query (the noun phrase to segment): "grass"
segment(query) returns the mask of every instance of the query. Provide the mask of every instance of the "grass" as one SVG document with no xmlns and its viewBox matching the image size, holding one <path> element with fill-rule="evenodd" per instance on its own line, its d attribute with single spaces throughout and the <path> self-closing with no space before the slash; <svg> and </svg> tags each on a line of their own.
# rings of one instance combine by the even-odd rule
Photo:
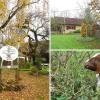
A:
<svg viewBox="0 0 100 100">
<path fill-rule="evenodd" d="M 91 38 L 87 37 L 89 38 L 83 38 L 79 35 L 81 34 L 74 34 L 76 35 L 70 34 L 66 35 L 52 35 L 51 38 L 51 49 L 99 49 L 100 47 L 100 39 L 97 39 L 93 37 Z"/>
<path fill-rule="evenodd" d="M 30 71 L 30 69 L 20 69 L 20 71 Z"/>
<path fill-rule="evenodd" d="M 52 51 L 51 54 L 51 86 L 51 100 L 99 100 L 100 96 L 100 91 L 96 91 L 96 73 L 87 69 L 84 68 L 85 61 L 90 57 L 88 56 L 92 57 L 95 54 L 100 52 L 100 51 L 83 51 L 79 52 L 73 51 Z"/>
</svg>

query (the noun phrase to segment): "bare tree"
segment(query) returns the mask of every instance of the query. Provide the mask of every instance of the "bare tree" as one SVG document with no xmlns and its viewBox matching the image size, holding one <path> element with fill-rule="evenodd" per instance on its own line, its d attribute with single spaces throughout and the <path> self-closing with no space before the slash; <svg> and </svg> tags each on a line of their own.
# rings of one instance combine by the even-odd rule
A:
<svg viewBox="0 0 100 100">
<path fill-rule="evenodd" d="M 49 20 L 47 16 L 46 18 L 43 14 L 39 13 L 38 14 L 36 13 L 30 13 L 28 17 L 27 15 L 27 18 L 25 22 L 25 23 L 22 28 L 25 29 L 27 29 L 28 33 L 27 35 L 29 38 L 29 55 L 32 59 L 34 65 L 35 63 L 35 61 L 37 48 L 39 44 L 39 40 L 43 40 L 42 41 L 45 39 L 48 39 L 49 33 Z M 30 31 L 32 34 L 33 36 L 34 34 L 34 38 L 29 35 Z"/>
</svg>

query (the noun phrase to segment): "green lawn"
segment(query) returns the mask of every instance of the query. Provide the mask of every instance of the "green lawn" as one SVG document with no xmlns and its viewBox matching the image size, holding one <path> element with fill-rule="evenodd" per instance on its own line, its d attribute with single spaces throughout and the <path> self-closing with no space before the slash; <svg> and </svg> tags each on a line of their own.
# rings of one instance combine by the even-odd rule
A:
<svg viewBox="0 0 100 100">
<path fill-rule="evenodd" d="M 88 38 L 83 38 L 79 35 L 81 34 L 77 34 L 73 35 L 74 34 L 69 34 L 67 35 L 52 35 L 51 38 L 51 49 L 100 49 L 100 39 L 93 38 L 92 36 L 92 38 L 86 37 Z"/>
</svg>

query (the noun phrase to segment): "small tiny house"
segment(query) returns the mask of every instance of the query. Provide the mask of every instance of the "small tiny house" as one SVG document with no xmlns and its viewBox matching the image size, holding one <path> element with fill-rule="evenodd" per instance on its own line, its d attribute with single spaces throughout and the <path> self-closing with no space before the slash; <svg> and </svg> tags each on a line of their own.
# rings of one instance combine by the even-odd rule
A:
<svg viewBox="0 0 100 100">
<path fill-rule="evenodd" d="M 65 18 L 65 22 L 63 28 L 64 26 L 65 32 L 66 33 L 72 32 L 76 30 L 80 30 L 81 28 L 82 19 L 74 18 Z"/>
<path fill-rule="evenodd" d="M 54 17 L 54 18 L 51 18 L 51 30 L 53 32 L 53 31 L 59 31 L 60 30 L 61 32 L 66 34 L 66 33 L 72 32 L 76 30 L 80 30 L 81 29 L 81 24 L 83 20 L 78 18 L 64 18 L 64 17 Z M 60 28 L 57 28 L 57 26 L 60 27 Z M 53 25 L 55 24 L 56 26 Z M 56 28 L 56 29 L 55 28 Z M 60 29 L 61 28 L 61 29 Z"/>
</svg>

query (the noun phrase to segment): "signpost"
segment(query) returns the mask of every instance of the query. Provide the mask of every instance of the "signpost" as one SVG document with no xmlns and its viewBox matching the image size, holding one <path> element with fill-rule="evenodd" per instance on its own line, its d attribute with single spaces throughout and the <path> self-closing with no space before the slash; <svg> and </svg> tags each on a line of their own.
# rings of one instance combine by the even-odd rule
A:
<svg viewBox="0 0 100 100">
<path fill-rule="evenodd" d="M 3 62 L 5 61 L 10 62 L 10 66 L 8 63 L 7 68 L 17 68 L 18 70 L 18 65 L 15 66 L 13 63 L 13 61 L 17 59 L 17 61 L 18 61 L 17 57 L 18 59 L 18 51 L 15 47 L 8 45 L 7 46 L 3 46 L 0 50 L 0 55 L 2 59 L 1 63 L 0 74 L 0 83 L 1 81 L 1 75 L 2 77 L 1 72 L 1 68 L 5 68 L 7 66 L 3 66 Z M 15 74 L 16 81 L 18 79 Z"/>
<path fill-rule="evenodd" d="M 2 62 L 1 62 L 1 67 L 5 67 L 3 66 L 3 63 L 5 61 L 11 62 L 11 65 L 10 66 L 8 65 L 7 68 L 13 68 L 13 67 L 16 67 L 13 65 L 13 62 L 15 59 L 18 58 L 18 50 L 14 47 L 13 46 L 10 46 L 8 45 L 8 46 L 5 46 L 0 49 L 0 55 L 2 59 Z M 16 66 L 17 67 L 17 66 Z"/>
<path fill-rule="evenodd" d="M 11 46 L 7 45 L 9 46 L 5 46 L 0 49 L 0 55 L 2 59 L 7 61 L 11 61 L 15 60 L 18 56 L 18 51 L 15 47 Z"/>
</svg>

